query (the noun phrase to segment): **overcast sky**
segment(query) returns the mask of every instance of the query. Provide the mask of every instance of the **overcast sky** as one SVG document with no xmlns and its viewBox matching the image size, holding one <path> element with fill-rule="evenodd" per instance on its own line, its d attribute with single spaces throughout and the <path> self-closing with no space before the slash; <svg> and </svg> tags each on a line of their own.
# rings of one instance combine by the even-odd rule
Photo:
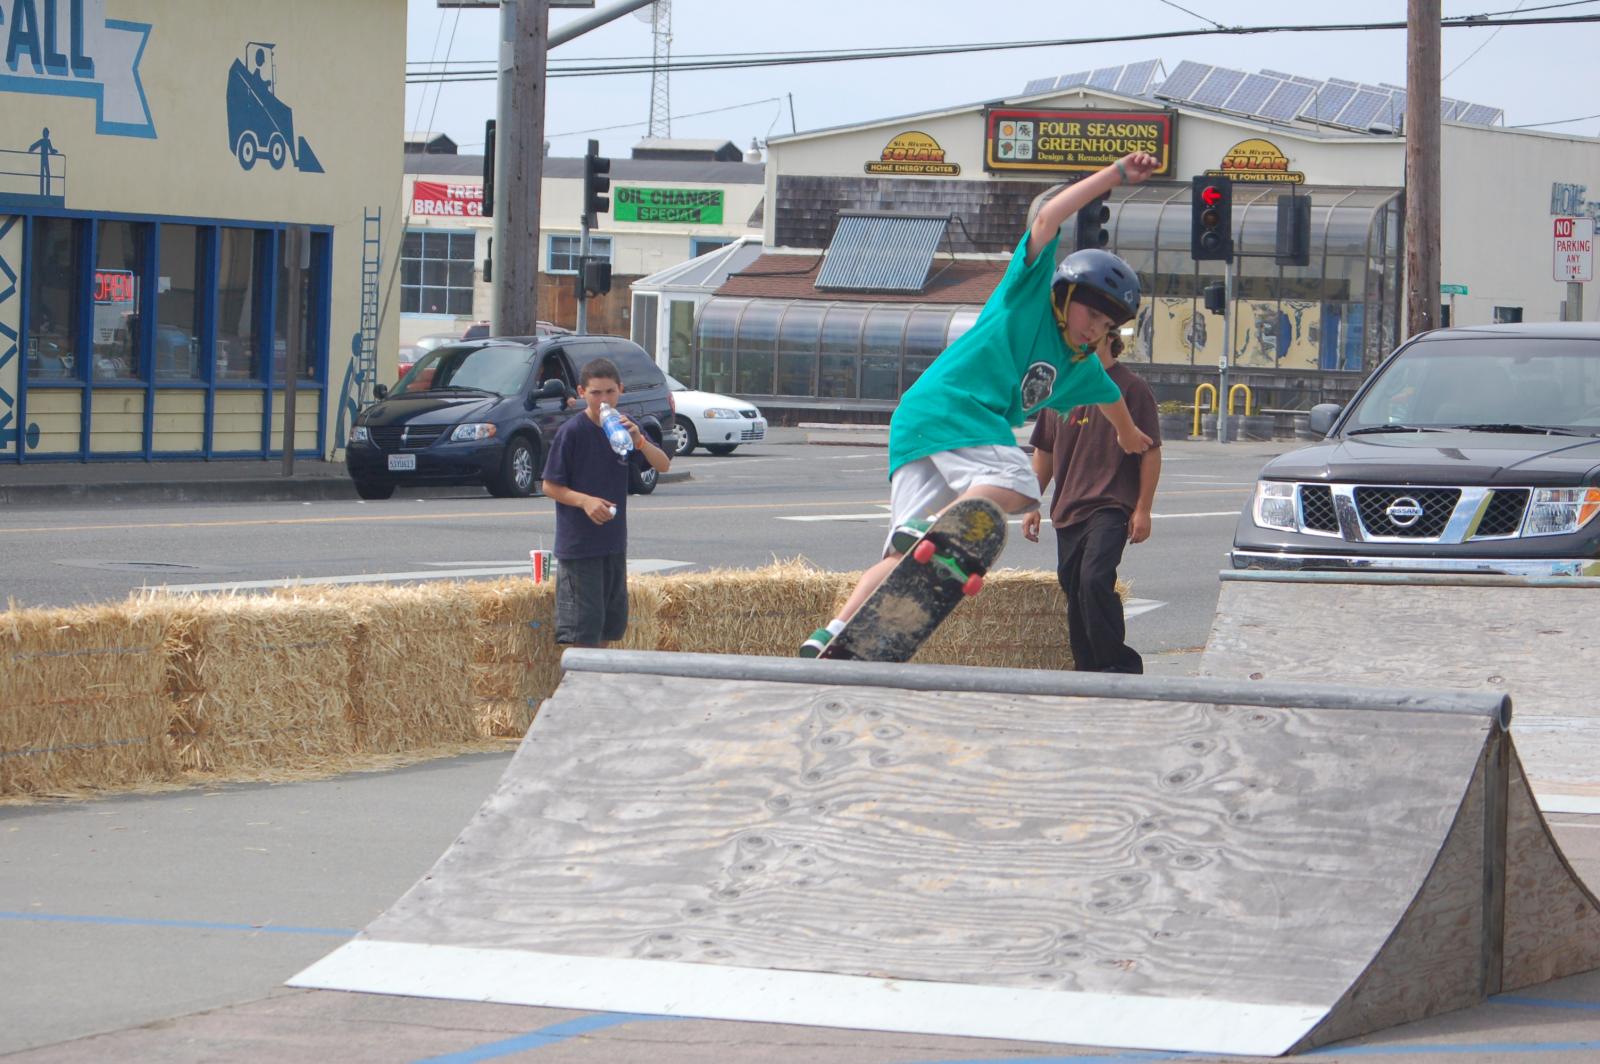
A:
<svg viewBox="0 0 1600 1064">
<path fill-rule="evenodd" d="M 1404 30 L 1174 39 L 725 71 L 681 72 L 670 75 L 671 133 L 677 137 L 729 139 L 740 145 L 791 131 L 791 120 L 804 131 L 1020 94 L 1032 78 L 1158 58 L 1169 73 L 1185 58 L 1256 72 L 1263 67 L 1311 77 L 1405 84 Z M 674 0 L 671 13 L 672 55 L 1000 42 L 1202 29 L 1214 23 L 1233 26 L 1405 20 L 1406 0 L 1342 0 L 1338 4 L 1260 0 L 858 0 Z M 1443 30 L 1443 95 L 1503 108 L 1508 126 L 1591 116 L 1583 121 L 1546 127 L 1555 132 L 1600 136 L 1600 24 Z M 554 155 L 580 156 L 589 137 L 600 140 L 602 153 L 622 158 L 647 131 L 652 83 L 648 73 L 600 77 L 552 77 L 545 124 Z M 494 61 L 497 49 L 498 12 L 438 8 L 435 0 L 409 0 L 407 60 Z M 495 84 L 408 85 L 405 128 L 442 131 L 458 141 L 464 154 L 480 152 L 484 120 L 494 116 Z M 552 51 L 552 59 L 651 56 L 651 22 L 629 14 Z M 1443 0 L 1445 17 L 1547 7 L 1556 0 Z M 1540 15 L 1600 14 L 1600 1 L 1541 10 Z M 555 9 L 550 20 L 556 28 L 582 13 Z"/>
</svg>

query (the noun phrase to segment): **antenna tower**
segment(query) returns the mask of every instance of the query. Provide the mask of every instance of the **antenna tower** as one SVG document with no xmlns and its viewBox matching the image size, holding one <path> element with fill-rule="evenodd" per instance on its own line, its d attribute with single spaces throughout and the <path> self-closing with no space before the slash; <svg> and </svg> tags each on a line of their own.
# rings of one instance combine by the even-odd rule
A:
<svg viewBox="0 0 1600 1064">
<path fill-rule="evenodd" d="M 671 0 L 655 0 L 647 13 L 642 9 L 635 13 L 639 18 L 651 20 L 653 33 L 651 97 L 648 134 L 650 138 L 666 138 L 671 136 L 669 63 L 671 46 Z"/>
</svg>

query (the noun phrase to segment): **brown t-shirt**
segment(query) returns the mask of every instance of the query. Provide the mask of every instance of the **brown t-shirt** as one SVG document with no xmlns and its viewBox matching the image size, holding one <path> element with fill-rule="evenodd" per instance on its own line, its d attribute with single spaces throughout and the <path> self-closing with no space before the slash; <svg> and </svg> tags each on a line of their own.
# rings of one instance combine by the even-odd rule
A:
<svg viewBox="0 0 1600 1064">
<path fill-rule="evenodd" d="M 1034 448 L 1051 452 L 1055 487 L 1050 509 L 1051 522 L 1059 529 L 1086 519 L 1096 510 L 1114 506 L 1131 514 L 1138 504 L 1141 457 L 1124 453 L 1117 441 L 1115 428 L 1095 406 L 1079 406 L 1062 416 L 1046 408 L 1038 417 L 1030 440 Z M 1144 381 L 1118 361 L 1113 361 L 1107 373 L 1121 390 L 1134 424 L 1160 446 L 1158 410 L 1152 391 Z"/>
</svg>

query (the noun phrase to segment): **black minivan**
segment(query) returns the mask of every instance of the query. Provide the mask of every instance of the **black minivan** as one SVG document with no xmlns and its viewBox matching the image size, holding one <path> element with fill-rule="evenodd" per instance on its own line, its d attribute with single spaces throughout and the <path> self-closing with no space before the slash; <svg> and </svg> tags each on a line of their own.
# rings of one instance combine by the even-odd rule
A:
<svg viewBox="0 0 1600 1064">
<path fill-rule="evenodd" d="M 402 485 L 443 485 L 481 483 L 495 496 L 524 497 L 533 493 L 541 477 L 544 458 L 554 431 L 583 408 L 577 397 L 578 370 L 594 358 L 607 357 L 617 365 L 624 389 L 619 406 L 657 446 L 665 445 L 666 426 L 673 425 L 673 405 L 664 375 L 640 346 L 616 337 L 560 334 L 550 336 L 498 338 L 449 344 L 426 353 L 388 392 L 379 384 L 378 400 L 357 416 L 346 453 L 346 467 L 362 499 L 387 499 Z M 632 473 L 631 492 L 645 495 L 655 489 L 658 474 L 648 466 Z"/>
</svg>

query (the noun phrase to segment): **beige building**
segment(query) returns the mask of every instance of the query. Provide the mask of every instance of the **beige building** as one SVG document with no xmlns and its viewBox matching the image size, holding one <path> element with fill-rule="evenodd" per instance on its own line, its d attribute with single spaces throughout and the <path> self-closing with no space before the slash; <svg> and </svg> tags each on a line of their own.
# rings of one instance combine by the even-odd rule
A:
<svg viewBox="0 0 1600 1064">
<path fill-rule="evenodd" d="M 398 248 L 405 29 L 404 0 L 280 0 L 271 4 L 196 4 L 187 0 L 85 0 L 81 3 L 0 0 L 0 42 L 16 60 L 0 70 L 0 461 L 262 457 L 281 452 L 292 391 L 294 450 L 309 457 L 330 455 L 375 374 L 378 336 L 396 334 L 398 306 L 384 303 L 380 281 Z"/>
<path fill-rule="evenodd" d="M 1106 244 L 1138 270 L 1146 299 L 1129 331 L 1131 355 L 1163 398 L 1188 397 L 1226 361 L 1232 382 L 1248 382 L 1259 405 L 1301 408 L 1346 395 L 1403 337 L 1404 92 L 1393 88 L 1180 62 L 1171 72 L 1150 61 L 1033 82 L 1010 98 L 772 138 L 768 147 L 762 257 L 726 282 L 698 313 L 693 350 L 677 372 L 696 387 L 747 395 L 774 409 L 886 410 L 980 309 L 1024 229 L 1030 206 L 1041 194 L 1134 150 L 1153 151 L 1163 164 L 1153 181 L 1111 193 Z M 1600 215 L 1600 203 L 1587 199 L 1589 176 L 1600 171 L 1600 140 L 1507 128 L 1495 107 L 1446 100 L 1442 133 L 1443 212 L 1442 309 L 1458 323 L 1555 320 L 1581 311 L 1552 267 L 1552 228 L 1562 217 Z M 1191 257 L 1192 178 L 1227 174 L 1233 181 L 1231 334 L 1202 304 L 1203 289 L 1224 277 L 1224 264 Z M 1290 194 L 1310 200 L 1310 256 L 1307 265 L 1279 264 L 1276 240 L 1279 199 Z M 1074 249 L 1077 220 L 1068 221 L 1058 254 Z M 1595 318 L 1600 300 L 1584 296 L 1583 317 Z"/>
</svg>

